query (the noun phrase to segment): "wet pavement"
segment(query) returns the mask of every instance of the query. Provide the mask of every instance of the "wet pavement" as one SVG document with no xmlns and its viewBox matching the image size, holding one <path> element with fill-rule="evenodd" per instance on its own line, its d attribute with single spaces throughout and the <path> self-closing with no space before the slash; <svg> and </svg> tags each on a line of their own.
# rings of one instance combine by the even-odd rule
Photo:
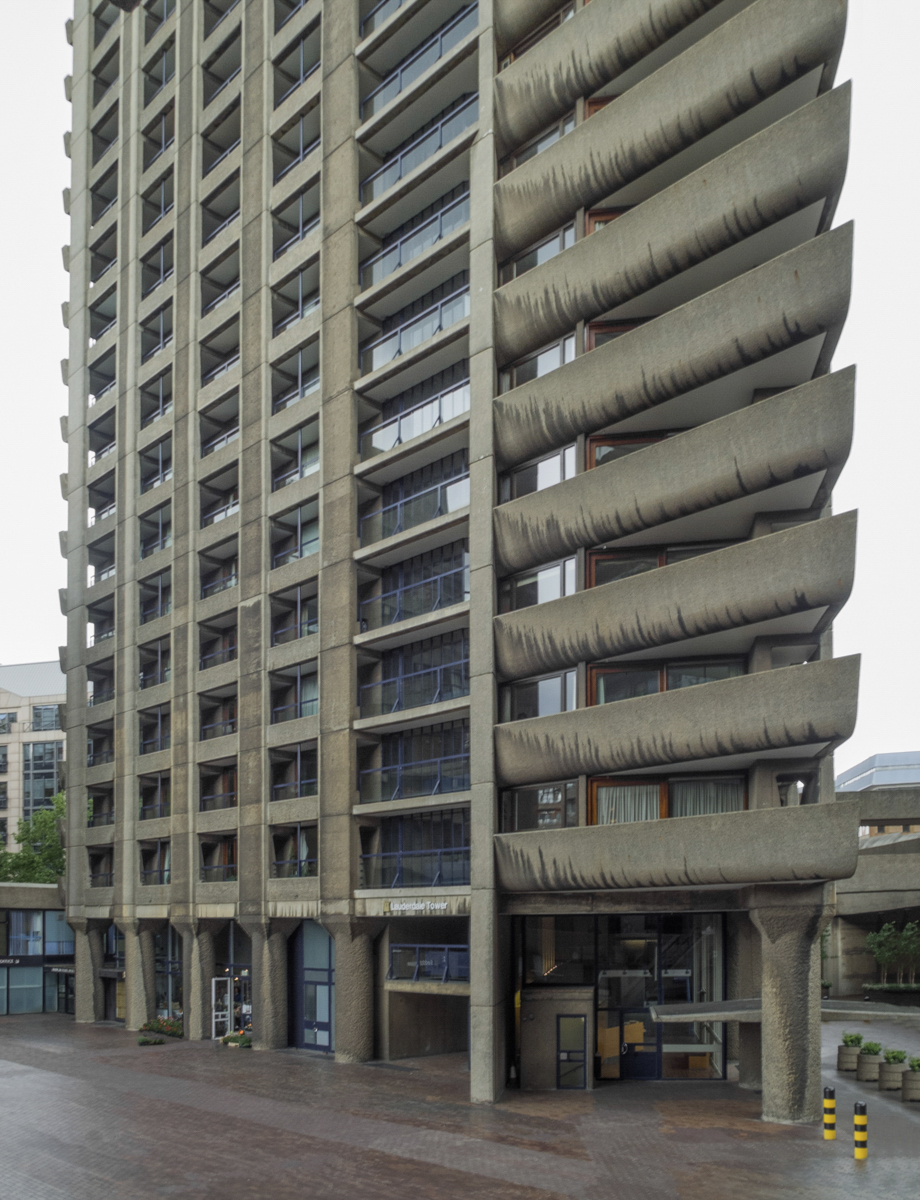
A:
<svg viewBox="0 0 920 1200">
<path fill-rule="evenodd" d="M 465 1058 L 454 1056 L 363 1066 L 341 1065 L 297 1051 L 263 1053 L 172 1041 L 161 1047 L 138 1048 L 135 1035 L 113 1026 L 77 1026 L 67 1017 L 44 1015 L 0 1018 L 0 1197 L 4 1200 L 142 1200 L 170 1196 L 191 1200 L 302 1200 L 306 1198 L 430 1200 L 675 1200 L 851 1200 L 897 1200 L 920 1195 L 920 1108 L 835 1071 L 836 1046 L 843 1027 L 920 1055 L 920 1029 L 880 1022 L 824 1025 L 825 1082 L 837 1087 L 839 1140 L 825 1144 L 819 1127 L 781 1127 L 759 1121 L 759 1098 L 731 1083 L 617 1083 L 591 1093 L 509 1093 L 498 1106 L 470 1105 Z M 868 1101 L 870 1160 L 858 1165 L 852 1158 L 852 1104 L 858 1098 Z"/>
</svg>

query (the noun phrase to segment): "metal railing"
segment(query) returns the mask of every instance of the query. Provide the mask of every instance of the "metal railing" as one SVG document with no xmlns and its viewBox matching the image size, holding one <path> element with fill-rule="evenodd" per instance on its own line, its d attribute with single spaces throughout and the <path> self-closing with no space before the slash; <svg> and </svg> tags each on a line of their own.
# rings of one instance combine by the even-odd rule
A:
<svg viewBox="0 0 920 1200">
<path fill-rule="evenodd" d="M 377 682 L 362 686 L 360 690 L 360 712 L 362 717 L 379 716 L 420 706 L 449 700 L 468 695 L 470 690 L 469 659 L 459 661 Z"/>
<path fill-rule="evenodd" d="M 220 865 L 204 866 L 200 867 L 200 875 L 201 881 L 205 883 L 212 882 L 236 882 L 238 869 L 236 864 L 218 864 Z"/>
<path fill-rule="evenodd" d="M 116 566 L 113 562 L 110 566 L 94 572 L 91 586 L 95 586 L 104 581 L 115 576 L 116 572 Z"/>
<path fill-rule="evenodd" d="M 271 799 L 273 801 L 299 798 L 317 795 L 318 779 L 305 779 L 292 783 L 282 783 L 273 785 Z"/>
<path fill-rule="evenodd" d="M 215 143 L 210 139 L 202 135 L 202 141 L 205 146 L 213 150 L 220 150 L 219 155 L 210 162 L 202 171 L 202 177 L 207 176 L 236 149 L 241 145 L 241 139 L 239 136 L 225 148 L 222 148 L 219 143 Z"/>
<path fill-rule="evenodd" d="M 204 812 L 236 807 L 237 803 L 237 792 L 234 790 L 221 793 L 214 793 L 200 796 L 199 805 L 199 811 Z"/>
<path fill-rule="evenodd" d="M 237 729 L 237 723 L 235 718 L 229 720 L 214 722 L 200 727 L 200 733 L 199 740 L 203 741 L 227 735 L 236 733 Z"/>
<path fill-rule="evenodd" d="M 275 414 L 290 406 L 294 402 L 309 395 L 318 390 L 320 385 L 319 368 L 317 367 L 311 374 L 304 378 L 302 382 L 273 398 L 272 405 L 272 413 Z"/>
<path fill-rule="evenodd" d="M 204 457 L 235 440 L 239 437 L 239 426 L 226 430 L 214 437 L 203 443 L 201 449 L 201 456 Z"/>
<path fill-rule="evenodd" d="M 91 872 L 89 876 L 89 884 L 90 888 L 109 887 L 113 886 L 113 872 Z"/>
<path fill-rule="evenodd" d="M 299 466 L 287 471 L 278 471 L 273 476 L 272 490 L 276 491 L 314 473 L 319 470 L 319 448 L 317 443 L 315 455 L 310 457 L 304 456 Z"/>
<path fill-rule="evenodd" d="M 141 420 L 141 429 L 146 428 L 168 414 L 174 409 L 171 400 L 159 408 L 156 409 Z"/>
<path fill-rule="evenodd" d="M 362 630 L 378 628 L 469 600 L 469 567 L 465 566 L 421 582 L 410 584 L 364 601 L 360 606 L 359 615 Z"/>
<path fill-rule="evenodd" d="M 203 104 L 206 109 L 229 85 L 230 83 L 240 75 L 242 69 L 239 65 L 230 75 L 223 79 L 215 73 L 208 70 L 202 66 L 202 72 L 208 76 L 210 80 L 216 81 L 218 85 Z"/>
<path fill-rule="evenodd" d="M 459 510 L 469 505 L 469 474 L 467 473 L 433 486 L 366 516 L 360 520 L 360 542 L 363 547 L 436 518 Z"/>
<path fill-rule="evenodd" d="M 89 407 L 94 406 L 97 402 L 111 391 L 115 387 L 117 380 L 114 378 L 107 382 L 100 388 L 91 392 L 88 397 L 87 403 Z"/>
<path fill-rule="evenodd" d="M 201 518 L 201 527 L 204 528 L 210 525 L 216 524 L 239 511 L 240 505 L 239 496 L 227 500 L 215 507 L 204 511 Z"/>
<path fill-rule="evenodd" d="M 168 817 L 171 813 L 171 806 L 169 800 L 155 804 L 149 805 L 141 805 L 140 810 L 140 821 L 163 817 Z"/>
<path fill-rule="evenodd" d="M 100 342 L 107 332 L 114 328 L 117 323 L 117 317 L 114 317 L 94 335 L 89 337 L 88 342 L 89 348 L 93 348 Z M 142 294 L 145 298 L 154 288 L 150 288 Z"/>
<path fill-rule="evenodd" d="M 157 671 L 150 672 L 146 674 L 140 672 L 139 679 L 139 687 L 142 690 L 170 681 L 170 669 L 167 667 Z"/>
<path fill-rule="evenodd" d="M 372 855 L 362 855 L 363 885 L 368 888 L 379 888 L 451 886 L 464 886 L 470 883 L 470 848 L 452 848 L 439 850 L 401 851 Z"/>
<path fill-rule="evenodd" d="M 116 508 L 116 504 L 114 501 L 100 509 L 95 509 L 88 517 L 88 527 L 92 527 L 108 517 L 115 514 Z"/>
<path fill-rule="evenodd" d="M 288 97 L 314 74 L 319 68 L 322 60 L 318 58 L 316 61 L 307 67 L 303 67 L 299 76 L 274 104 L 275 109 L 281 106 Z"/>
<path fill-rule="evenodd" d="M 273 707 L 271 717 L 271 723 L 275 724 L 314 715 L 318 712 L 318 698 L 299 701 L 288 705 Z"/>
<path fill-rule="evenodd" d="M 381 0 L 361 22 L 360 29 L 361 38 L 365 37 L 376 30 L 390 16 L 400 8 L 407 0 Z"/>
<path fill-rule="evenodd" d="M 300 546 L 281 550 L 273 553 L 272 564 L 273 569 L 291 562 L 304 558 L 317 551 L 319 547 L 318 524 L 316 522 L 316 532 L 311 536 L 306 536 L 302 538 Z"/>
<path fill-rule="evenodd" d="M 360 453 L 362 461 L 390 450 L 468 411 L 470 406 L 470 387 L 468 379 L 418 404 L 396 417 L 363 434 L 360 440 Z"/>
<path fill-rule="evenodd" d="M 112 638 L 115 636 L 115 627 L 113 626 L 91 634 L 88 641 L 89 646 L 94 646 Z"/>
<path fill-rule="evenodd" d="M 149 539 L 141 542 L 141 558 L 147 558 L 159 550 L 167 548 L 172 545 L 171 536 L 171 531 L 162 536 Z"/>
<path fill-rule="evenodd" d="M 318 858 L 306 859 L 278 860 L 272 861 L 272 878 L 298 878 L 315 877 L 318 873 Z"/>
<path fill-rule="evenodd" d="M 213 367 L 202 373 L 202 386 L 211 382 L 222 374 L 227 372 L 240 361 L 240 350 L 238 346 L 234 351 L 222 359 Z"/>
<path fill-rule="evenodd" d="M 431 796 L 469 790 L 470 785 L 469 754 L 465 754 L 365 770 L 359 772 L 359 790 L 361 803 L 382 802 L 424 796 Z"/>
<path fill-rule="evenodd" d="M 168 615 L 171 611 L 171 600 L 168 599 L 162 602 L 154 602 L 141 606 L 140 615 L 140 623 L 145 624 L 162 616 Z"/>
<path fill-rule="evenodd" d="M 170 867 L 147 870 L 141 870 L 140 875 L 140 881 L 142 885 L 151 886 L 165 885 L 170 883 Z"/>
<path fill-rule="evenodd" d="M 202 317 L 213 311 L 240 289 L 240 280 L 238 279 L 231 284 L 206 305 L 202 309 Z"/>
<path fill-rule="evenodd" d="M 321 136 L 318 136 L 313 142 L 304 145 L 274 178 L 273 182 L 278 183 L 295 167 L 305 160 L 312 152 L 318 148 L 321 143 Z M 279 149 L 286 150 L 287 148 L 275 143 Z M 286 151 L 293 154 L 295 152 Z"/>
<path fill-rule="evenodd" d="M 290 225 L 278 218 L 279 223 L 295 231 L 287 240 L 279 245 L 273 252 L 273 260 L 278 260 L 291 246 L 304 239 L 307 235 L 318 227 L 320 223 L 320 215 L 318 211 L 314 216 L 296 227 Z"/>
<path fill-rule="evenodd" d="M 238 207 L 230 214 L 216 227 L 203 238 L 202 244 L 207 245 L 234 221 L 240 214 L 240 208 Z M 209 212 L 206 208 L 204 211 Z"/>
<path fill-rule="evenodd" d="M 94 466 L 117 449 L 117 441 L 115 440 L 107 444 L 97 451 L 90 453 L 89 460 L 89 465 Z"/>
<path fill-rule="evenodd" d="M 435 980 L 443 983 L 469 980 L 469 945 L 390 944 L 390 964 L 386 979 L 397 980 Z"/>
<path fill-rule="evenodd" d="M 217 665 L 235 660 L 237 656 L 237 647 L 231 647 L 217 650 L 205 655 L 201 655 L 199 661 L 199 670 L 205 670 Z"/>
<path fill-rule="evenodd" d="M 365 120 L 374 115 L 418 78 L 431 66 L 438 61 L 478 25 L 478 4 L 474 3 L 456 14 L 452 19 L 413 52 L 372 92 L 361 103 L 361 119 Z"/>
<path fill-rule="evenodd" d="M 109 763 L 114 762 L 114 751 L 110 749 L 97 751 L 90 750 L 87 754 L 87 767 L 92 767 Z"/>
<path fill-rule="evenodd" d="M 273 325 L 273 337 L 278 335 L 309 313 L 319 307 L 320 301 L 319 291 L 315 290 L 306 297 L 294 309 L 289 315 L 281 319 Z"/>
<path fill-rule="evenodd" d="M 404 324 L 359 348 L 359 364 L 362 374 L 367 374 L 384 366 L 412 350 L 440 332 L 465 319 L 470 314 L 470 294 L 469 284 L 420 313 L 407 320 Z"/>
<path fill-rule="evenodd" d="M 88 696 L 87 703 L 88 707 L 98 706 L 114 699 L 115 695 L 115 689 L 113 688 L 94 690 L 92 695 Z"/>
<path fill-rule="evenodd" d="M 273 631 L 271 644 L 276 645 L 295 640 L 318 632 L 318 617 L 315 608 L 312 613 L 308 612 L 306 615 L 302 615 L 300 621 Z"/>
<path fill-rule="evenodd" d="M 230 13 L 232 13 L 241 0 L 233 0 L 229 7 L 221 14 L 220 14 L 215 22 L 206 36 L 206 40 L 209 39 L 214 32 L 221 24 Z"/>
<path fill-rule="evenodd" d="M 360 191 L 361 202 L 365 204 L 377 198 L 472 125 L 478 118 L 478 94 L 473 94 L 468 100 L 430 129 L 422 133 L 405 149 L 361 182 Z"/>
<path fill-rule="evenodd" d="M 172 479 L 173 475 L 171 466 L 164 470 L 141 480 L 141 494 L 144 494 L 160 486 L 164 483 Z"/>
<path fill-rule="evenodd" d="M 202 584 L 201 593 L 202 599 L 219 593 L 232 587 L 237 585 L 238 581 L 238 575 L 234 572 L 233 574 Z"/>
<path fill-rule="evenodd" d="M 108 810 L 99 813 L 93 812 L 88 818 L 88 827 L 102 827 L 114 824 L 115 815 L 113 810 Z"/>
<path fill-rule="evenodd" d="M 169 749 L 171 744 L 171 739 L 169 734 L 163 734 L 149 739 L 142 739 L 140 743 L 140 754 L 144 754 L 155 753 L 164 750 Z"/>
<path fill-rule="evenodd" d="M 362 288 L 368 288 L 387 278 L 399 268 L 407 264 L 469 221 L 470 199 L 468 193 L 450 204 L 423 223 L 410 231 L 397 241 L 363 262 L 360 269 L 360 280 Z"/>
</svg>

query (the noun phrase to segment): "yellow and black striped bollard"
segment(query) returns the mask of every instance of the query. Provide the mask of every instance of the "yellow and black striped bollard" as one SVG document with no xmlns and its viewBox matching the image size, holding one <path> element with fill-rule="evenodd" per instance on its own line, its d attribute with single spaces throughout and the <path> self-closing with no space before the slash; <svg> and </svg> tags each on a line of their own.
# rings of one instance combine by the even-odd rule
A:
<svg viewBox="0 0 920 1200">
<path fill-rule="evenodd" d="M 854 1159 L 859 1160 L 866 1160 L 868 1155 L 867 1105 L 863 1102 L 856 1102 L 854 1106 Z"/>
<path fill-rule="evenodd" d="M 835 1089 L 830 1087 L 824 1087 L 824 1140 L 836 1140 L 836 1110 Z"/>
</svg>

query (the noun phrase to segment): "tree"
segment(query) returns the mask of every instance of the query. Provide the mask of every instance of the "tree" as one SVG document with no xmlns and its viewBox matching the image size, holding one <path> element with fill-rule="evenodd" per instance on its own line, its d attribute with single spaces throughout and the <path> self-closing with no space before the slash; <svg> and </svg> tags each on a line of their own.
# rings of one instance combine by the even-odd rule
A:
<svg viewBox="0 0 920 1200">
<path fill-rule="evenodd" d="M 60 839 L 59 822 L 63 822 L 66 810 L 64 793 L 54 796 L 52 808 L 38 810 L 29 821 L 20 820 L 15 839 L 21 848 L 17 853 L 0 849 L 0 882 L 37 883 L 55 883 L 65 870 L 65 852 Z"/>
<path fill-rule="evenodd" d="M 900 954 L 901 960 L 908 972 L 908 983 L 912 986 L 914 985 L 917 968 L 920 967 L 920 926 L 915 920 L 906 924 L 900 935 Z"/>
<path fill-rule="evenodd" d="M 878 932 L 866 934 L 866 944 L 868 948 L 874 955 L 881 969 L 881 984 L 887 983 L 888 970 L 898 961 L 901 951 L 900 943 L 901 935 L 896 929 L 892 922 L 886 922 Z"/>
</svg>

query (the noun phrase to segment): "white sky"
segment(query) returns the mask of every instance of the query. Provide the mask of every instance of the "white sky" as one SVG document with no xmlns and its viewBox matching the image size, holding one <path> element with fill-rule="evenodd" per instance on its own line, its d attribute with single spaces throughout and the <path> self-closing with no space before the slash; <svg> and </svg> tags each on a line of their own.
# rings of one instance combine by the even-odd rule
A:
<svg viewBox="0 0 920 1200">
<path fill-rule="evenodd" d="M 918 612 L 917 476 L 920 435 L 917 371 L 910 358 L 920 333 L 917 281 L 920 276 L 920 239 L 916 235 L 920 169 L 917 152 L 916 47 L 920 42 L 920 6 L 911 0 L 850 0 L 849 32 L 837 80 L 854 79 L 854 106 L 849 174 L 836 219 L 857 221 L 854 302 L 833 366 L 858 365 L 856 437 L 853 452 L 835 493 L 835 511 L 860 510 L 857 587 L 835 626 L 836 654 L 862 653 L 860 712 L 856 734 L 836 755 L 837 772 L 873 753 L 920 749 L 915 682 L 920 679 Z M 73 0 L 36 0 L 24 5 L 3 0 L 0 26 L 0 159 L 7 167 L 0 195 L 0 378 L 4 403 L 0 412 L 0 481 L 4 500 L 0 531 L 0 663 L 54 659 L 66 633 L 57 591 L 67 583 L 57 535 L 66 525 L 66 508 L 60 496 L 59 475 L 68 468 L 58 423 L 67 406 L 58 363 L 69 353 L 59 307 L 69 293 L 59 248 L 70 240 L 60 194 L 69 181 L 69 162 L 63 154 L 62 133 L 71 123 L 62 83 L 72 64 L 63 31 Z"/>
</svg>

